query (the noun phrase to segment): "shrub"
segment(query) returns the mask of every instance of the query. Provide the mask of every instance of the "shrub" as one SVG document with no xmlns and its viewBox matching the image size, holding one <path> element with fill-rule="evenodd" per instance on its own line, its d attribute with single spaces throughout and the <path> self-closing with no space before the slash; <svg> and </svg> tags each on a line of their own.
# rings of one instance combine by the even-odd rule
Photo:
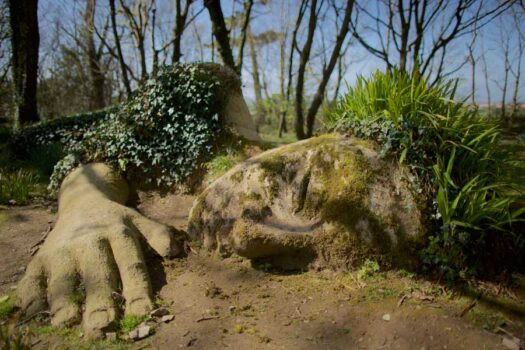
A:
<svg viewBox="0 0 525 350">
<path fill-rule="evenodd" d="M 13 154 L 19 157 L 30 157 L 31 153 L 37 152 L 44 146 L 55 144 L 66 145 L 81 141 L 87 133 L 98 128 L 101 122 L 107 118 L 110 113 L 114 112 L 118 109 L 118 105 L 99 111 L 78 114 L 66 117 L 49 120 L 28 126 L 18 130 L 13 134 L 8 143 L 9 149 Z"/>
<path fill-rule="evenodd" d="M 411 76 L 396 70 L 390 73 L 376 72 L 369 80 L 360 77 L 355 86 L 349 90 L 327 122 L 334 129 L 349 130 L 357 136 L 374 140 L 378 143 L 384 156 L 394 156 L 411 170 L 414 189 L 427 199 L 424 208 L 432 222 L 428 243 L 422 254 L 423 261 L 427 266 L 436 267 L 451 277 L 461 274 L 474 274 L 480 272 L 493 262 L 487 256 L 492 251 L 495 255 L 494 244 L 499 242 L 498 246 L 511 245 L 516 253 L 516 249 L 523 246 L 524 234 L 513 230 L 512 225 L 523 219 L 524 209 L 516 206 L 523 194 L 522 186 L 503 179 L 511 165 L 512 155 L 500 145 L 500 129 L 490 121 L 482 118 L 455 99 L 457 82 L 438 82 L 431 87 L 425 78 L 417 75 Z"/>
</svg>

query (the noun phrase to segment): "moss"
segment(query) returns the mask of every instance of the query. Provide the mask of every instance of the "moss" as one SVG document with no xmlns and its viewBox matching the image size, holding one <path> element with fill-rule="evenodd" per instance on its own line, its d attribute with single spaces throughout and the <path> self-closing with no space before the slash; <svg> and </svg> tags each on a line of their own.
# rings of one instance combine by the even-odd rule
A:
<svg viewBox="0 0 525 350">
<path fill-rule="evenodd" d="M 392 258 L 382 255 L 391 252 L 391 240 L 387 233 L 388 223 L 369 210 L 369 188 L 376 180 L 378 172 L 384 170 L 374 168 L 358 146 L 369 148 L 374 146 L 369 142 L 360 142 L 354 139 L 349 146 L 340 147 L 338 143 L 329 142 L 335 138 L 328 137 L 317 141 L 317 152 L 313 157 L 310 178 L 322 185 L 309 190 L 304 202 L 302 210 L 309 217 L 319 216 L 322 222 L 333 224 L 334 228 L 320 232 L 316 238 L 316 246 L 320 256 L 330 265 L 336 267 L 354 267 L 363 262 L 365 258 L 376 256 L 385 264 L 389 264 Z M 364 237 L 368 231 L 371 237 Z"/>
<path fill-rule="evenodd" d="M 285 161 L 284 157 L 280 156 L 276 156 L 271 158 L 262 160 L 259 164 L 260 164 L 260 166 L 263 170 L 268 176 L 275 175 L 280 175 L 283 173 L 285 166 Z"/>
<path fill-rule="evenodd" d="M 235 246 L 239 249 L 239 254 L 249 258 L 288 254 L 298 254 L 311 255 L 312 240 L 312 236 L 290 233 L 288 234 L 284 233 L 277 236 L 266 232 L 257 225 L 248 220 L 238 220 L 232 229 L 232 237 L 236 242 Z"/>
<path fill-rule="evenodd" d="M 242 181 L 243 177 L 243 172 L 241 171 L 236 171 L 238 172 L 234 172 L 230 177 L 230 180 L 236 183 L 240 183 Z"/>
<path fill-rule="evenodd" d="M 2 319 L 6 318 L 12 314 L 16 309 L 17 306 L 15 297 L 11 292 L 11 294 L 0 296 L 0 319 Z"/>
</svg>

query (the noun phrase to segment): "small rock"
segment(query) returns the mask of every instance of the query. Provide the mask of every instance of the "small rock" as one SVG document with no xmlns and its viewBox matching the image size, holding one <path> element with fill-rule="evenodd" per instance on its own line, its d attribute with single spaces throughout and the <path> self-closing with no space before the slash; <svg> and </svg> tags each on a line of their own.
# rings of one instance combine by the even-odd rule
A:
<svg viewBox="0 0 525 350">
<path fill-rule="evenodd" d="M 520 350 L 520 340 L 517 338 L 512 339 L 505 337 L 503 337 L 502 340 L 502 345 L 506 348 L 512 350 Z"/>
<path fill-rule="evenodd" d="M 168 323 L 173 320 L 175 316 L 173 315 L 164 315 L 161 319 L 162 322 L 167 323 Z"/>
<path fill-rule="evenodd" d="M 236 309 L 236 307 L 232 305 L 229 306 L 229 310 L 232 314 Z"/>
<path fill-rule="evenodd" d="M 0 303 L 2 303 L 8 301 L 10 297 L 8 296 L 10 295 L 7 295 L 0 297 Z"/>
<path fill-rule="evenodd" d="M 145 338 L 150 335 L 151 327 L 147 325 L 142 325 L 130 332 L 129 333 L 128 335 L 130 340 L 139 340 Z"/>
<path fill-rule="evenodd" d="M 150 315 L 153 317 L 161 317 L 169 314 L 169 310 L 165 308 L 161 307 L 162 308 L 158 308 L 150 312 Z"/>
<path fill-rule="evenodd" d="M 391 317 L 390 318 L 390 314 L 384 314 L 382 317 L 383 320 L 386 321 L 390 321 Z"/>
<path fill-rule="evenodd" d="M 17 203 L 17 201 L 12 199 L 8 201 L 8 204 L 12 205 L 16 205 Z"/>
<path fill-rule="evenodd" d="M 117 339 L 117 333 L 115 332 L 109 332 L 105 334 L 105 338 L 110 341 L 116 341 Z"/>
</svg>

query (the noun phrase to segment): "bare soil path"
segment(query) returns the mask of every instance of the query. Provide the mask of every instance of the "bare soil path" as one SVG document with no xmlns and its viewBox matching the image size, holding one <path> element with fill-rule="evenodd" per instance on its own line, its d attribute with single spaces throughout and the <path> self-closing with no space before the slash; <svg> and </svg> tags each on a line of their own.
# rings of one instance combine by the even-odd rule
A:
<svg viewBox="0 0 525 350">
<path fill-rule="evenodd" d="M 331 271 L 316 271 L 292 274 L 283 274 L 273 270 L 271 266 L 252 266 L 250 261 L 236 257 L 224 259 L 204 253 L 164 262 L 163 280 L 156 283 L 162 304 L 166 305 L 175 317 L 171 323 L 157 323 L 155 335 L 135 343 L 87 342 L 79 337 L 80 328 L 67 332 L 50 330 L 42 323 L 33 322 L 34 335 L 31 341 L 35 349 L 123 348 L 140 349 L 446 349 L 508 349 L 501 343 L 505 332 L 525 339 L 525 285 L 517 285 L 511 290 L 502 289 L 486 284 L 487 293 L 494 289 L 494 298 L 480 298 L 471 309 L 474 299 L 449 290 L 440 285 L 419 279 L 403 271 L 377 272 L 366 279 L 357 279 L 357 273 L 339 273 Z M 0 211 L 0 295 L 9 290 L 20 276 L 20 272 L 30 259 L 29 250 L 41 237 L 54 216 L 45 208 L 11 208 Z M 148 216 L 183 230 L 194 197 L 170 195 L 165 197 L 143 193 L 139 210 Z"/>
</svg>

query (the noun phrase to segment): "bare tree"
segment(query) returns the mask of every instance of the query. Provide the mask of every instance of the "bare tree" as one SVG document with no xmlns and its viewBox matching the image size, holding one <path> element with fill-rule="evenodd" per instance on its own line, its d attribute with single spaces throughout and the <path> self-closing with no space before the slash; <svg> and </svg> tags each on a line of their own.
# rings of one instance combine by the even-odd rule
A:
<svg viewBox="0 0 525 350">
<path fill-rule="evenodd" d="M 233 57 L 233 53 L 230 44 L 230 40 L 229 31 L 226 26 L 223 13 L 221 6 L 220 0 L 204 0 L 205 7 L 207 8 L 212 24 L 212 29 L 213 35 L 218 45 L 218 49 L 224 64 L 230 67 L 236 71 L 240 76 L 240 72 L 236 66 Z"/>
<path fill-rule="evenodd" d="M 511 71 L 514 77 L 514 86 L 512 98 L 511 113 L 511 117 L 515 117 L 518 111 L 519 107 L 518 98 L 521 79 L 522 58 L 523 58 L 525 47 L 525 33 L 522 27 L 524 19 L 525 9 L 522 7 L 520 12 L 515 8 L 512 9 L 512 17 L 514 25 L 517 35 L 517 45 L 515 48 L 517 51 L 515 62 L 515 67 Z"/>
<path fill-rule="evenodd" d="M 328 65 L 324 68 L 321 81 L 314 96 L 307 113 L 307 137 L 311 137 L 313 133 L 315 118 L 324 97 L 326 87 L 337 62 L 340 58 L 341 49 L 349 30 L 349 25 L 354 3 L 354 0 L 348 0 L 346 4 L 345 12 L 342 24 L 336 39 L 335 45 L 332 51 Z"/>
<path fill-rule="evenodd" d="M 37 89 L 38 61 L 40 40 L 37 11 L 38 9 L 38 0 L 9 0 L 10 25 L 11 29 L 12 68 L 14 87 L 16 111 L 15 116 L 15 126 L 22 125 L 39 120 L 36 97 Z"/>
<path fill-rule="evenodd" d="M 105 76 L 101 61 L 102 49 L 102 44 L 97 48 L 95 44 L 94 36 L 95 30 L 95 24 L 94 20 L 95 16 L 96 0 L 86 0 L 86 7 L 83 16 L 84 21 L 83 36 L 85 41 L 84 46 L 87 55 L 91 84 L 91 102 L 90 109 L 98 109 L 102 108 L 106 105 L 105 98 Z"/>
<path fill-rule="evenodd" d="M 444 73 L 447 50 L 451 43 L 459 38 L 472 32 L 475 23 L 479 29 L 484 26 L 511 6 L 514 1 L 510 0 L 497 1 L 485 0 L 474 1 L 470 0 L 386 0 L 373 2 L 378 8 L 372 10 L 366 5 L 357 4 L 354 18 L 352 19 L 351 26 L 354 35 L 360 43 L 366 50 L 386 63 L 388 70 L 397 64 L 401 71 L 412 71 L 416 70 L 425 75 L 433 74 L 436 79 L 459 68 L 450 66 Z M 397 58 L 392 55 L 392 49 L 397 53 Z M 364 22 L 363 26 L 359 26 L 359 21 Z M 367 31 L 372 36 L 366 36 Z"/>
<path fill-rule="evenodd" d="M 506 106 L 506 102 L 508 86 L 510 72 L 512 67 L 511 64 L 511 39 L 509 33 L 507 33 L 502 22 L 500 24 L 500 36 L 498 40 L 503 57 L 504 63 L 504 67 L 503 82 L 499 81 L 501 79 L 493 80 L 500 89 L 502 93 L 501 104 L 501 117 L 503 121 L 508 122 L 507 117 Z"/>
<path fill-rule="evenodd" d="M 243 72 L 242 71 L 243 62 L 244 54 L 244 49 L 247 37 L 247 33 L 249 26 L 251 16 L 251 12 L 253 7 L 253 0 L 246 0 L 244 3 L 244 9 L 240 35 L 240 39 L 236 66 L 239 73 Z"/>
<path fill-rule="evenodd" d="M 127 5 L 124 0 L 120 0 L 120 5 L 126 18 L 128 27 L 130 31 L 136 47 L 139 53 L 139 60 L 141 76 L 141 80 L 145 80 L 148 76 L 146 50 L 146 35 L 149 25 L 150 17 L 150 13 L 155 4 L 155 0 L 138 0 L 131 6 Z"/>
<path fill-rule="evenodd" d="M 172 63 L 179 62 L 182 55 L 181 52 L 181 41 L 183 33 L 187 25 L 188 13 L 193 0 L 187 0 L 184 2 L 184 6 L 182 6 L 182 0 L 175 0 L 176 8 L 175 20 L 175 24 L 173 30 L 173 44 L 172 59 Z"/>
<path fill-rule="evenodd" d="M 109 0 L 110 8 L 110 13 L 111 23 L 113 35 L 117 52 L 117 57 L 119 64 L 121 70 L 122 78 L 127 95 L 130 96 L 131 92 L 131 88 L 130 81 L 128 76 L 128 72 L 129 68 L 125 62 L 124 57 L 121 46 L 120 37 L 117 30 L 116 11 L 115 0 Z"/>
<path fill-rule="evenodd" d="M 307 64 L 310 58 L 310 54 L 314 37 L 314 33 L 317 26 L 318 13 L 317 4 L 317 0 L 311 0 L 307 33 L 307 37 L 304 45 L 300 51 L 299 65 L 297 75 L 295 98 L 295 131 L 298 139 L 304 139 L 306 136 L 304 129 L 304 112 L 303 108 L 305 73 Z"/>
</svg>

